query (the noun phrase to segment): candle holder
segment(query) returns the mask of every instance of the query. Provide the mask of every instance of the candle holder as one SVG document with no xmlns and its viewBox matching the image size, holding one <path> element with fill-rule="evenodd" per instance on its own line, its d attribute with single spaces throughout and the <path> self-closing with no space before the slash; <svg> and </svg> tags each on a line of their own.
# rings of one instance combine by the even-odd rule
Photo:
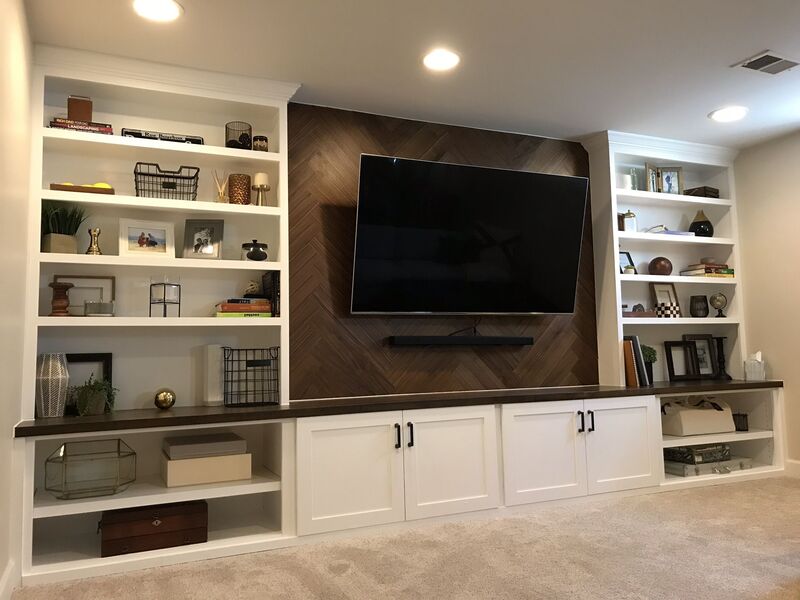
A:
<svg viewBox="0 0 800 600">
<path fill-rule="evenodd" d="M 240 121 L 233 121 L 226 124 L 225 128 L 226 132 L 226 147 L 231 148 L 252 150 L 252 126 L 248 123 Z"/>
<path fill-rule="evenodd" d="M 247 205 L 251 204 L 251 177 L 246 174 L 231 174 L 228 179 L 228 186 L 229 202 L 232 204 Z"/>
<path fill-rule="evenodd" d="M 164 282 L 162 283 L 151 283 L 150 288 L 150 301 L 149 316 L 153 318 L 153 306 L 161 307 L 161 317 L 175 316 L 180 317 L 181 313 L 181 285 L 173 283 Z M 177 311 L 177 314 L 173 314 Z"/>
<path fill-rule="evenodd" d="M 267 206 L 267 197 L 266 193 L 272 188 L 267 184 L 261 184 L 259 185 L 253 185 L 251 189 L 256 192 L 256 196 L 255 200 L 253 204 L 259 206 Z"/>
<path fill-rule="evenodd" d="M 51 312 L 49 316 L 70 316 L 68 309 L 70 303 L 67 291 L 75 285 L 67 282 L 52 282 L 47 285 L 53 289 L 51 304 Z"/>
<path fill-rule="evenodd" d="M 714 339 L 717 345 L 718 373 L 716 379 L 719 380 L 725 380 L 729 381 L 733 378 L 727 373 L 726 369 L 724 347 L 724 341 L 727 337 L 715 337 Z"/>
</svg>

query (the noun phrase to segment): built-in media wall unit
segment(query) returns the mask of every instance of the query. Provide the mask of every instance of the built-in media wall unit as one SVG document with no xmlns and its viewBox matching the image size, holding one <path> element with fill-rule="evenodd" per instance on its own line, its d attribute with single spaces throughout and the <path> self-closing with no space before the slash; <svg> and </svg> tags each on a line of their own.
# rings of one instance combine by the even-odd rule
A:
<svg viewBox="0 0 800 600">
<path fill-rule="evenodd" d="M 600 494 L 648 493 L 772 476 L 784 472 L 785 449 L 782 382 L 765 380 L 756 363 L 743 366 L 747 351 L 731 150 L 614 132 L 599 133 L 582 143 L 465 128 L 289 103 L 299 85 L 195 70 L 39 46 L 33 76 L 27 294 L 21 394 L 14 449 L 17 479 L 9 483 L 20 511 L 22 543 L 18 560 L 23 584 L 85 577 L 283 547 L 323 539 L 335 532 L 479 511 L 499 515 L 507 507 Z"/>
</svg>

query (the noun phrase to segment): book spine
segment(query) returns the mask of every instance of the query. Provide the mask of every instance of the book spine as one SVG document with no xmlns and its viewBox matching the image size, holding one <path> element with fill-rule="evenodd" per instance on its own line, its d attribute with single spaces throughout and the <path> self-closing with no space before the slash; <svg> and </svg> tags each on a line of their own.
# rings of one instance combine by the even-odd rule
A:
<svg viewBox="0 0 800 600">
<path fill-rule="evenodd" d="M 65 129 L 68 130 L 89 132 L 107 134 L 113 134 L 113 129 L 79 125 L 64 125 L 55 123 L 51 123 L 51 128 Z"/>
<path fill-rule="evenodd" d="M 637 377 L 633 353 L 633 346 L 631 340 L 624 340 L 623 344 L 624 354 L 625 378 L 627 388 L 628 387 L 638 387 L 639 383 Z"/>
<path fill-rule="evenodd" d="M 273 316 L 271 312 L 217 312 L 215 316 L 222 318 L 234 318 L 269 317 Z"/>
<path fill-rule="evenodd" d="M 55 123 L 67 125 L 89 126 L 94 127 L 105 128 L 112 129 L 112 124 L 94 122 L 80 121 L 67 119 L 67 118 L 56 117 L 52 119 L 51 123 Z"/>
<path fill-rule="evenodd" d="M 268 304 L 251 305 L 243 304 L 231 304 L 223 303 L 216 306 L 218 312 L 271 312 Z"/>
<path fill-rule="evenodd" d="M 226 304 L 235 304 L 266 305 L 268 304 L 268 300 L 260 298 L 230 298 L 225 301 Z"/>
</svg>

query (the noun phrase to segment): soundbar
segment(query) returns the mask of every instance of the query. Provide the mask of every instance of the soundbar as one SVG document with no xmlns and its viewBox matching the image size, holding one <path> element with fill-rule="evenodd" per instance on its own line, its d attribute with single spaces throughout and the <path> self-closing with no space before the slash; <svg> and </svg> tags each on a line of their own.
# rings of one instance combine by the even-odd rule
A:
<svg viewBox="0 0 800 600">
<path fill-rule="evenodd" d="M 533 345 L 534 341 L 533 337 L 523 336 L 493 336 L 471 335 L 431 336 L 424 336 L 391 336 L 387 338 L 390 346 L 528 346 Z"/>
</svg>

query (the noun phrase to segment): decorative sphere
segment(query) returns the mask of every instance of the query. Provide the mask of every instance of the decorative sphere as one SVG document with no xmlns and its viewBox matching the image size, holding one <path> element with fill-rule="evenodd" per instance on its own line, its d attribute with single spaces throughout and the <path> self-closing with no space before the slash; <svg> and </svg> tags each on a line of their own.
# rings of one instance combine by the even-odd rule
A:
<svg viewBox="0 0 800 600">
<path fill-rule="evenodd" d="M 154 403 L 156 407 L 162 410 L 167 410 L 175 404 L 176 398 L 175 392 L 167 388 L 162 388 L 156 392 L 154 399 Z"/>
<path fill-rule="evenodd" d="M 714 293 L 709 299 L 710 304 L 714 309 L 719 310 L 724 309 L 727 305 L 727 298 L 724 294 L 720 293 Z"/>
<path fill-rule="evenodd" d="M 667 276 L 671 274 L 673 270 L 673 266 L 670 260 L 666 257 L 660 256 L 651 260 L 648 267 L 649 274 L 654 275 L 660 275 Z"/>
</svg>

